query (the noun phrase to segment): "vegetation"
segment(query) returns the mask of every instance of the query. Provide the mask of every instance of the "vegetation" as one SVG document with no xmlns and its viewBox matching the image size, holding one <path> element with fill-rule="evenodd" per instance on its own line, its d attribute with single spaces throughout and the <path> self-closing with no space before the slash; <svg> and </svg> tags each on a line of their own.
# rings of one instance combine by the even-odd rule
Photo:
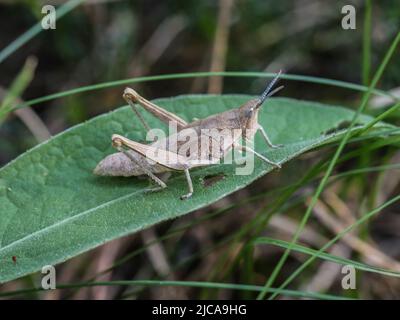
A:
<svg viewBox="0 0 400 320">
<path fill-rule="evenodd" d="M 12 31 L 0 35 L 0 151 L 0 298 L 68 299 L 81 298 L 101 299 L 184 298 L 302 299 L 400 298 L 399 225 L 399 165 L 400 120 L 398 48 L 400 37 L 395 1 L 354 1 L 357 17 L 356 30 L 344 30 L 341 25 L 343 1 L 330 4 L 321 0 L 283 1 L 129 1 L 85 1 L 69 0 L 59 7 L 56 30 L 42 30 L 40 1 L 0 2 L 2 22 Z M 127 85 L 188 121 L 239 106 L 260 92 L 268 78 L 281 69 L 285 70 L 281 82 L 286 88 L 263 106 L 259 120 L 274 142 L 283 144 L 284 148 L 270 150 L 258 136 L 255 150 L 284 165 L 280 171 L 256 159 L 254 174 L 245 176 L 235 175 L 235 166 L 225 164 L 193 170 L 194 196 L 187 201 L 178 200 L 186 184 L 182 174 L 174 173 L 165 190 L 150 194 L 148 179 L 95 177 L 91 171 L 105 155 L 112 153 L 111 134 L 117 133 L 138 141 L 144 141 L 145 133 L 129 107 L 123 105 L 121 95 Z M 42 265 L 57 264 L 57 291 L 43 291 L 40 286 Z M 344 264 L 356 269 L 356 289 L 346 289 L 342 286 Z M 163 128 L 163 124 L 149 115 L 143 114 L 152 127 Z"/>
</svg>

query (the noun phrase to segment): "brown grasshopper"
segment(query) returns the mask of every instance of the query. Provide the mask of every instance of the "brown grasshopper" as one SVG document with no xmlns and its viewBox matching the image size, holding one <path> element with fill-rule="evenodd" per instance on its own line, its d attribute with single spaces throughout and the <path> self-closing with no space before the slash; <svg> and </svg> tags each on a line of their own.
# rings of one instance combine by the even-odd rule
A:
<svg viewBox="0 0 400 320">
<path fill-rule="evenodd" d="M 280 147 L 282 145 L 273 145 L 264 129 L 258 122 L 258 111 L 265 100 L 283 87 L 271 91 L 281 72 L 279 72 L 275 78 L 271 81 L 259 98 L 253 99 L 239 107 L 189 123 L 172 113 L 167 111 L 142 97 L 130 87 L 125 89 L 123 96 L 136 114 L 148 132 L 150 128 L 137 109 L 137 103 L 163 122 L 175 125 L 177 129 L 175 133 L 150 144 L 144 144 L 133 141 L 115 133 L 112 137 L 112 144 L 119 152 L 110 155 L 103 159 L 94 170 L 94 174 L 102 176 L 138 176 L 147 175 L 160 186 L 154 190 L 164 189 L 166 185 L 164 181 L 160 179 L 159 175 L 169 171 L 184 171 L 188 185 L 189 192 L 181 197 L 181 199 L 188 199 L 194 191 L 189 169 L 218 163 L 225 154 L 233 148 L 249 152 L 277 168 L 281 167 L 279 163 L 275 163 L 252 149 L 239 143 L 242 138 L 248 141 L 254 138 L 255 133 L 260 130 L 268 146 L 272 148 Z M 218 137 L 202 133 L 208 130 L 213 130 L 218 133 L 225 132 Z M 195 137 L 188 143 L 186 138 L 189 130 Z M 210 149 L 210 142 L 214 147 Z M 221 136 L 224 141 L 220 141 Z M 186 144 L 185 148 L 181 149 Z"/>
</svg>

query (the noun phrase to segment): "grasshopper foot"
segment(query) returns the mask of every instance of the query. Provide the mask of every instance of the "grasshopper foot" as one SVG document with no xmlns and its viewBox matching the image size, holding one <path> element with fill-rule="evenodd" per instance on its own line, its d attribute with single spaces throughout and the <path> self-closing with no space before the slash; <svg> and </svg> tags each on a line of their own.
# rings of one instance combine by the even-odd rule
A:
<svg viewBox="0 0 400 320">
<path fill-rule="evenodd" d="M 179 198 L 182 200 L 185 200 L 191 197 L 193 193 L 194 192 L 190 192 L 190 193 L 183 195 Z"/>
<path fill-rule="evenodd" d="M 275 149 L 280 148 L 281 148 L 285 145 L 281 144 L 277 144 L 279 145 L 271 145 L 271 148 Z"/>
<path fill-rule="evenodd" d="M 159 187 L 150 188 L 145 191 L 149 193 L 158 192 L 162 190 L 166 188 L 164 187 L 159 186 Z"/>
<path fill-rule="evenodd" d="M 162 181 L 155 181 L 157 182 L 157 186 L 152 188 L 147 189 L 146 192 L 157 192 L 162 190 L 166 188 L 168 186 Z"/>
</svg>

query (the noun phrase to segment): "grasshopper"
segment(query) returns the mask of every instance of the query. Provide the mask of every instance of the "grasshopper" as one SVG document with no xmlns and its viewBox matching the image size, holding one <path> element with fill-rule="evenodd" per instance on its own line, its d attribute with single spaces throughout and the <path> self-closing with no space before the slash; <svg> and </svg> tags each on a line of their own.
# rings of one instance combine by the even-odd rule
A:
<svg viewBox="0 0 400 320">
<path fill-rule="evenodd" d="M 281 73 L 280 71 L 273 80 L 269 83 L 264 91 L 258 98 L 250 100 L 241 106 L 203 119 L 197 119 L 189 123 L 174 114 L 169 112 L 144 98 L 131 88 L 126 88 L 124 92 L 123 97 L 131 107 L 147 131 L 151 129 L 138 110 L 139 105 L 165 123 L 175 124 L 177 132 L 150 144 L 143 144 L 126 138 L 117 134 L 112 135 L 112 146 L 119 151 L 101 160 L 94 170 L 94 174 L 102 176 L 139 176 L 146 175 L 156 182 L 159 187 L 151 190 L 158 190 L 166 188 L 166 184 L 159 175 L 171 171 L 183 171 L 187 181 L 189 192 L 180 197 L 187 200 L 193 193 L 193 185 L 189 170 L 196 167 L 216 164 L 229 151 L 233 149 L 250 152 L 267 163 L 277 168 L 281 168 L 280 164 L 272 161 L 250 148 L 239 143 L 241 139 L 248 141 L 254 138 L 256 132 L 260 131 L 268 146 L 272 148 L 277 148 L 283 145 L 273 145 L 265 130 L 258 122 L 258 111 L 267 98 L 284 87 L 272 90 Z M 211 135 L 203 134 L 206 130 L 215 130 L 222 133 L 223 142 Z M 188 129 L 195 133 L 195 137 L 188 145 L 186 137 Z M 208 143 L 206 148 L 200 148 L 201 140 L 213 143 L 218 147 L 210 148 Z M 187 148 L 182 153 L 180 148 L 185 144 Z M 202 149 L 206 149 L 206 155 Z"/>
</svg>

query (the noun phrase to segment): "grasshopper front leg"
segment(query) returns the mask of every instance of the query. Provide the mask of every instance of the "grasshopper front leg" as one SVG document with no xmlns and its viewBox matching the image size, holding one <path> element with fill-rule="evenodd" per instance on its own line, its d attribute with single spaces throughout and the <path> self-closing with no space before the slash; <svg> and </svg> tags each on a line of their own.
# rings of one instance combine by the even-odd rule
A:
<svg viewBox="0 0 400 320">
<path fill-rule="evenodd" d="M 272 143 L 263 127 L 260 125 L 258 125 L 258 130 L 261 131 L 262 134 L 268 146 L 272 148 L 279 148 L 284 146 L 282 144 L 276 145 L 272 144 Z"/>
<path fill-rule="evenodd" d="M 273 166 L 278 169 L 281 169 L 281 165 L 278 163 L 272 161 L 262 155 L 249 147 L 238 144 L 233 145 L 243 151 L 247 151 L 255 155 L 267 163 Z"/>
</svg>

